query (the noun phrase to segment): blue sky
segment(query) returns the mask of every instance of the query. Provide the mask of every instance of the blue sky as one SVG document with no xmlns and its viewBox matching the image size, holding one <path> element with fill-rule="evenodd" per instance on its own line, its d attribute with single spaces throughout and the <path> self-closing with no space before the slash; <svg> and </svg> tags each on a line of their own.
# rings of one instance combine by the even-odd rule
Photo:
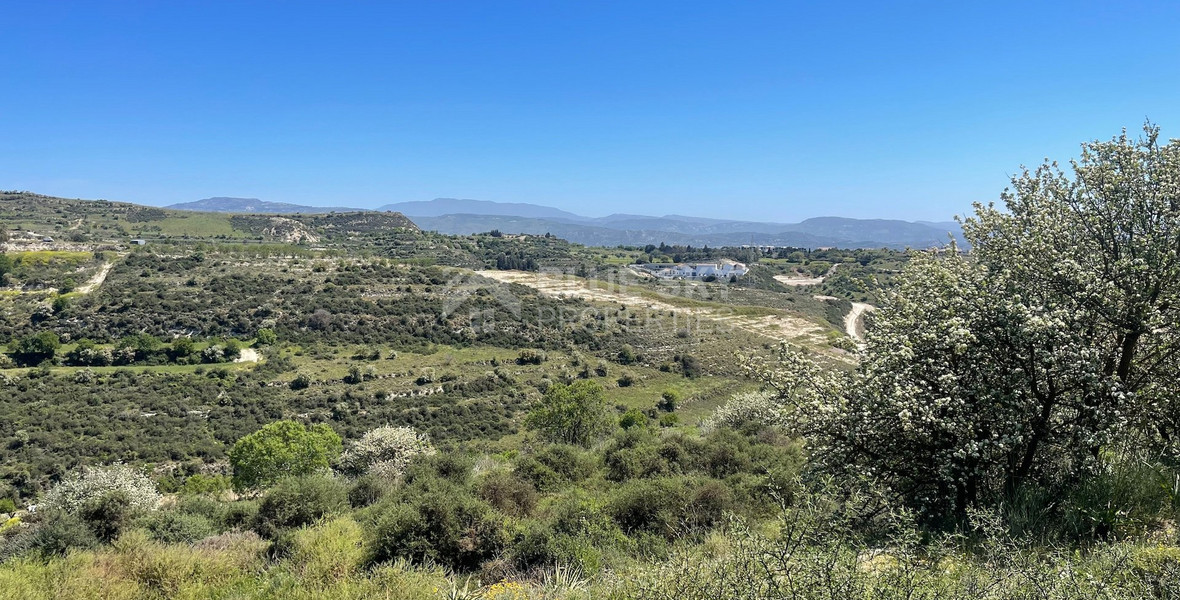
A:
<svg viewBox="0 0 1180 600">
<path fill-rule="evenodd" d="M 995 200 L 1019 165 L 1076 156 L 1079 142 L 1138 128 L 1148 116 L 1170 137 L 1180 137 L 1180 2 L 865 3 L 558 1 L 270 2 L 10 2 L 0 0 L 0 131 L 0 186 L 68 197 L 104 198 L 160 205 L 226 195 L 309 204 L 373 207 L 392 202 L 448 197 L 541 203 L 592 216 L 621 212 L 785 221 L 824 215 L 940 220 L 968 210 L 971 202 Z"/>
</svg>

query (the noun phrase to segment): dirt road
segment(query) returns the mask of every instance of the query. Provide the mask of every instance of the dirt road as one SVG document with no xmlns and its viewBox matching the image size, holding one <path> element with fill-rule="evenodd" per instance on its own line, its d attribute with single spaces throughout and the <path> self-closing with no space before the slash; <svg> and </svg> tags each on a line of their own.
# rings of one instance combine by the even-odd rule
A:
<svg viewBox="0 0 1180 600">
<path fill-rule="evenodd" d="M 98 288 L 103 283 L 116 262 L 112 261 L 103 264 L 97 273 L 89 280 L 75 289 L 76 293 L 87 294 Z"/>
<path fill-rule="evenodd" d="M 875 306 L 865 303 L 852 302 L 852 308 L 845 317 L 844 322 L 844 328 L 848 335 L 859 343 L 863 343 L 864 339 L 862 334 L 860 320 L 863 314 L 869 311 L 877 310 Z"/>
</svg>

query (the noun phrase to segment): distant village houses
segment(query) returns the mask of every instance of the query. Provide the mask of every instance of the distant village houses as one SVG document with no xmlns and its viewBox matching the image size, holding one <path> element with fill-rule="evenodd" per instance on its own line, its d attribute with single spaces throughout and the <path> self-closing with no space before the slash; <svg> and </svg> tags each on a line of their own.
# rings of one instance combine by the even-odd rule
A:
<svg viewBox="0 0 1180 600">
<path fill-rule="evenodd" d="M 635 267 L 644 271 L 658 278 L 667 279 L 688 279 L 692 280 L 723 279 L 743 276 L 749 271 L 745 264 L 733 261 L 724 261 L 719 263 L 687 263 L 672 265 L 650 264 L 635 265 Z"/>
</svg>

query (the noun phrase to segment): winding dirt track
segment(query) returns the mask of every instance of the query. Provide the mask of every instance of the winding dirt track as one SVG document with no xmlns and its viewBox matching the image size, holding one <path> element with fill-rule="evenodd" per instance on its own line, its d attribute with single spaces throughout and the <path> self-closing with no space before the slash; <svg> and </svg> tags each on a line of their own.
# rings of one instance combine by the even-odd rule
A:
<svg viewBox="0 0 1180 600">
<path fill-rule="evenodd" d="M 863 314 L 870 311 L 876 310 L 875 306 L 865 303 L 853 302 L 851 309 L 844 319 L 844 328 L 848 335 L 859 343 L 864 343 L 863 335 L 859 326 L 860 319 Z"/>
</svg>

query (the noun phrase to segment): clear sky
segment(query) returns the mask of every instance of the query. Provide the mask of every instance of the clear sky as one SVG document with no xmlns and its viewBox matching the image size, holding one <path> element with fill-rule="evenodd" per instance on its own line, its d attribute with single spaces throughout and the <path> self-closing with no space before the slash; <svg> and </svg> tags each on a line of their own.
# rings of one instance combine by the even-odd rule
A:
<svg viewBox="0 0 1180 600">
<path fill-rule="evenodd" d="M 1018 165 L 1076 156 L 1079 142 L 1138 128 L 1148 116 L 1169 136 L 1180 138 L 1180 2 L 733 2 L 416 0 L 403 2 L 0 1 L 0 188 L 162 205 L 214 196 L 241 196 L 293 203 L 371 207 L 393 202 L 448 197 L 541 203 L 592 216 L 621 212 L 785 221 L 823 215 L 943 220 L 968 209 L 971 202 L 995 200 Z"/>
</svg>

